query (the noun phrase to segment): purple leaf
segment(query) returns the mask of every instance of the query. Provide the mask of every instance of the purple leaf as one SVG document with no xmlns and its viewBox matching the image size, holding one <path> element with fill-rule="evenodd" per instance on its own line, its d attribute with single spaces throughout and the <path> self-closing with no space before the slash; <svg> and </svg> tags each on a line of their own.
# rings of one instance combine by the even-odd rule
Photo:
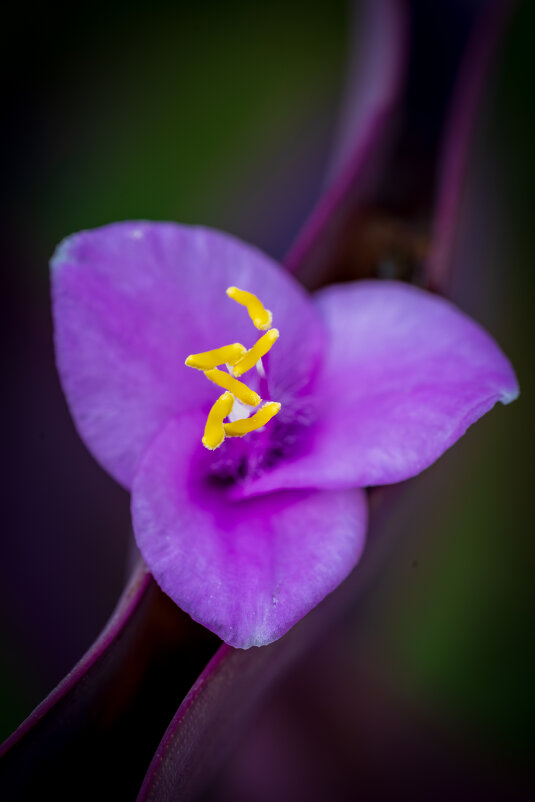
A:
<svg viewBox="0 0 535 802">
<path fill-rule="evenodd" d="M 68 675 L 4 743 L 0 749 L 0 786 L 4 798 L 12 800 L 38 797 L 44 788 L 53 789 L 55 799 L 90 799 L 105 783 L 114 798 L 132 798 L 167 720 L 214 648 L 217 641 L 196 625 L 161 593 L 140 559 L 117 607 L 101 635 Z"/>
<path fill-rule="evenodd" d="M 353 59 L 349 67 L 345 98 L 337 144 L 333 156 L 327 188 L 285 258 L 286 267 L 310 283 L 334 245 L 347 216 L 349 207 L 369 193 L 376 179 L 378 163 L 389 137 L 388 126 L 391 122 L 403 81 L 407 55 L 407 24 L 405 3 L 400 0 L 363 0 L 354 21 Z"/>
<path fill-rule="evenodd" d="M 453 248 L 469 157 L 474 138 L 474 129 L 481 109 L 482 99 L 498 49 L 515 5 L 515 0 L 492 0 L 488 5 L 474 29 L 462 61 L 445 128 L 440 164 L 437 197 L 435 206 L 430 254 L 428 258 L 428 280 L 431 286 L 444 291 L 449 284 L 453 267 Z"/>
</svg>

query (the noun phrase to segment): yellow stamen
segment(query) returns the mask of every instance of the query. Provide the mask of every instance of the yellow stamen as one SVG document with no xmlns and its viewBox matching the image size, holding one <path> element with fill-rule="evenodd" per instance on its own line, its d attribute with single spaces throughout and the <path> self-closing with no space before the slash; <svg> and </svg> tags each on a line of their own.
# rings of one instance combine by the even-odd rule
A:
<svg viewBox="0 0 535 802">
<path fill-rule="evenodd" d="M 275 328 L 270 330 L 259 339 L 252 348 L 248 350 L 244 356 L 239 361 L 235 363 L 233 370 L 235 376 L 239 377 L 256 365 L 259 359 L 269 352 L 279 336 L 279 331 Z"/>
<path fill-rule="evenodd" d="M 281 408 L 281 404 L 276 402 L 268 402 L 262 406 L 260 410 L 250 417 L 245 419 L 241 419 L 233 422 L 223 424 L 225 435 L 231 437 L 241 437 L 264 426 L 267 422 L 277 414 Z"/>
<path fill-rule="evenodd" d="M 225 434 L 223 421 L 230 413 L 233 407 L 234 399 L 230 392 L 225 392 L 214 403 L 208 415 L 202 440 L 203 445 L 210 450 L 214 450 L 220 446 L 225 438 Z"/>
<path fill-rule="evenodd" d="M 189 355 L 185 361 L 186 366 L 202 370 L 207 378 L 226 391 L 214 403 L 208 415 L 202 440 L 203 445 L 210 450 L 215 450 L 222 444 L 226 436 L 239 437 L 263 427 L 279 412 L 282 404 L 275 402 L 264 403 L 251 417 L 223 423 L 232 411 L 235 399 L 248 407 L 258 407 L 262 402 L 261 397 L 238 378 L 258 364 L 260 376 L 266 377 L 260 360 L 269 352 L 279 336 L 279 330 L 270 328 L 272 321 L 272 314 L 254 294 L 235 287 L 229 287 L 226 292 L 229 297 L 247 308 L 250 318 L 258 329 L 267 330 L 248 351 L 241 343 L 234 343 L 208 351 Z M 224 363 L 227 367 L 229 373 L 216 369 Z M 238 404 L 234 417 L 242 413 Z"/>
<path fill-rule="evenodd" d="M 223 371 L 213 369 L 205 372 L 206 377 L 219 386 L 229 391 L 240 401 L 245 404 L 254 407 L 261 403 L 261 397 L 246 385 Z"/>
<path fill-rule="evenodd" d="M 235 343 L 205 352 L 189 355 L 185 361 L 186 366 L 205 371 L 226 363 L 233 366 L 246 353 L 247 349 L 239 343 Z"/>
<path fill-rule="evenodd" d="M 261 330 L 268 329 L 272 321 L 272 315 L 271 311 L 266 309 L 258 298 L 252 293 L 240 289 L 233 286 L 226 290 L 227 295 L 238 303 L 246 307 L 255 327 Z"/>
</svg>

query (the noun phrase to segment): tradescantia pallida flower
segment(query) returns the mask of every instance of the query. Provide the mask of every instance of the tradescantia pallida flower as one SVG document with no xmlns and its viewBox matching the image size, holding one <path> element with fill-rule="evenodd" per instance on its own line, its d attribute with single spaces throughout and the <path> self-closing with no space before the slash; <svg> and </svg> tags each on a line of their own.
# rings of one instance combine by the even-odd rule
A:
<svg viewBox="0 0 535 802">
<path fill-rule="evenodd" d="M 427 468 L 497 401 L 508 404 L 519 392 L 510 363 L 487 332 L 447 301 L 405 284 L 388 281 L 365 281 L 331 286 L 311 296 L 285 271 L 261 252 L 220 232 L 165 223 L 127 222 L 75 234 L 60 245 L 54 258 L 52 274 L 57 363 L 64 388 L 78 431 L 96 458 L 113 477 L 131 491 L 133 528 L 142 556 L 162 589 L 184 610 L 231 645 L 244 648 L 276 640 L 343 581 L 359 559 L 365 540 L 367 513 L 365 487 L 402 481 Z M 225 295 L 229 287 L 270 313 L 279 336 L 275 345 L 258 356 L 250 315 Z M 220 436 L 203 446 L 211 415 Z M 277 413 L 270 419 L 252 420 L 264 406 Z M 240 399 L 238 384 L 252 394 Z"/>
</svg>

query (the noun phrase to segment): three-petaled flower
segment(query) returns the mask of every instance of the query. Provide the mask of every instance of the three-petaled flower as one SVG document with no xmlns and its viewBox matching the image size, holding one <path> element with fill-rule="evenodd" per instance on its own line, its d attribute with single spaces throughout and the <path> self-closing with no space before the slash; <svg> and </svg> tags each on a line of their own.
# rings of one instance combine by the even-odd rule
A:
<svg viewBox="0 0 535 802">
<path fill-rule="evenodd" d="M 140 551 L 161 588 L 192 616 L 230 644 L 240 647 L 266 644 L 282 635 L 345 578 L 358 561 L 364 542 L 367 516 L 365 487 L 401 481 L 428 467 L 496 402 L 510 403 L 519 392 L 509 360 L 485 331 L 448 302 L 409 285 L 385 281 L 364 281 L 329 287 L 311 296 L 287 273 L 259 251 L 219 232 L 167 223 L 130 222 L 73 235 L 59 247 L 53 261 L 53 294 L 58 368 L 79 433 L 99 462 L 132 493 L 133 528 Z M 280 413 L 265 426 L 245 437 L 230 437 L 216 451 L 202 448 L 201 435 L 214 400 L 213 386 L 200 371 L 184 366 L 185 356 L 215 349 L 220 343 L 247 343 L 251 323 L 224 299 L 229 284 L 257 295 L 272 312 L 282 337 L 254 377 L 253 392 L 281 403 Z"/>
</svg>

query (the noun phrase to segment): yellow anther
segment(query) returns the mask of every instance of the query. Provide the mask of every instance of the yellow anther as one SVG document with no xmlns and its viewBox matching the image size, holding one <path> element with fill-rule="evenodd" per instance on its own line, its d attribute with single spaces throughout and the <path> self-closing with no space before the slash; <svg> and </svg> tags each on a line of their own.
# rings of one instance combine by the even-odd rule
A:
<svg viewBox="0 0 535 802">
<path fill-rule="evenodd" d="M 202 440 L 203 445 L 210 450 L 214 450 L 220 446 L 225 438 L 225 434 L 223 421 L 230 413 L 233 407 L 234 399 L 230 392 L 225 392 L 214 403 L 208 415 Z"/>
<path fill-rule="evenodd" d="M 234 375 L 239 377 L 256 365 L 259 359 L 269 352 L 273 345 L 279 337 L 279 331 L 275 328 L 270 330 L 259 339 L 252 348 L 248 350 L 244 356 L 233 367 Z"/>
<path fill-rule="evenodd" d="M 245 435 L 262 427 L 281 410 L 281 404 L 276 402 L 268 402 L 261 407 L 255 414 L 248 418 L 239 420 L 232 422 L 223 424 L 225 435 L 231 437 L 240 437 Z"/>
<path fill-rule="evenodd" d="M 231 392 L 233 396 L 243 403 L 250 406 L 257 406 L 261 401 L 261 397 L 246 385 L 223 371 L 213 369 L 205 372 L 206 377 L 219 386 Z"/>
<path fill-rule="evenodd" d="M 239 343 L 235 343 L 212 350 L 196 354 L 189 355 L 185 361 L 186 366 L 205 371 L 226 363 L 232 366 L 246 353 L 247 349 Z"/>
<path fill-rule="evenodd" d="M 252 293 L 240 289 L 233 286 L 226 290 L 227 295 L 238 303 L 246 307 L 252 321 L 256 328 L 264 331 L 270 327 L 272 320 L 272 315 L 271 311 L 266 309 L 258 298 Z"/>
</svg>

